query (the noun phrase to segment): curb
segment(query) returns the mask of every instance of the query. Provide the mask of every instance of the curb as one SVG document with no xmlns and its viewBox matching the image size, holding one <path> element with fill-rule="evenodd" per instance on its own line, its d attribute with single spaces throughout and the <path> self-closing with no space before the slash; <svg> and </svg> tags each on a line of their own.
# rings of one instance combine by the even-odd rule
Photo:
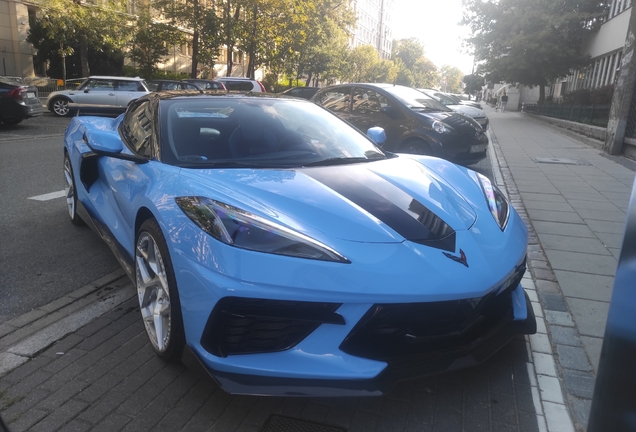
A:
<svg viewBox="0 0 636 432">
<path fill-rule="evenodd" d="M 491 125 L 489 132 L 492 144 L 491 157 L 495 172 L 495 159 L 501 183 L 495 178 L 496 184 L 507 192 L 508 198 L 528 228 L 528 255 L 527 266 L 532 278 L 529 282 L 531 290 L 524 285 L 531 300 L 537 320 L 537 333 L 528 337 L 528 350 L 533 363 L 528 365 L 531 376 L 535 374 L 537 382 L 532 385 L 540 431 L 546 430 L 550 432 L 585 432 L 587 425 L 595 379 L 591 364 L 582 345 L 578 329 L 574 323 L 555 275 L 534 229 L 502 151 Z"/>
<path fill-rule="evenodd" d="M 65 336 L 73 332 L 126 301 L 136 294 L 130 290 L 130 282 L 124 271 L 120 269 L 96 280 L 52 302 L 32 311 L 0 324 L 0 376 L 5 375 L 30 360 Z"/>
</svg>

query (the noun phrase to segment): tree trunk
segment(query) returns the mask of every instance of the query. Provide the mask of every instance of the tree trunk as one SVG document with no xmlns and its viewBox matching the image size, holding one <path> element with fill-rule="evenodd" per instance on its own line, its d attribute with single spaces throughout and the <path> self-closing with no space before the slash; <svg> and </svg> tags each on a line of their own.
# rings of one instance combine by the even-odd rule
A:
<svg viewBox="0 0 636 432">
<path fill-rule="evenodd" d="M 80 38 L 80 57 L 82 77 L 90 77 L 90 71 L 88 59 L 88 45 L 85 38 Z"/>
<path fill-rule="evenodd" d="M 538 104 L 543 104 L 545 100 L 545 86 L 543 83 L 539 85 L 540 89 L 539 87 L 540 92 Z"/>
<path fill-rule="evenodd" d="M 308 77 L 306 81 L 306 86 L 311 86 L 312 74 L 310 71 L 308 74 Z"/>
<path fill-rule="evenodd" d="M 192 43 L 192 61 L 191 74 L 191 78 L 197 78 L 198 72 L 197 74 L 198 65 L 199 43 L 199 33 L 196 29 L 193 34 Z"/>
<path fill-rule="evenodd" d="M 255 79 L 255 47 L 257 28 L 258 7 L 254 3 L 253 10 L 252 27 L 252 31 L 248 54 L 249 56 L 249 60 L 247 70 L 247 76 L 251 79 Z"/>
<path fill-rule="evenodd" d="M 199 19 L 199 10 L 198 6 L 199 4 L 198 0 L 193 0 L 193 8 L 195 20 L 195 26 L 192 39 L 191 76 L 191 78 L 197 78 L 198 59 L 199 49 L 199 25 L 198 27 Z"/>
</svg>

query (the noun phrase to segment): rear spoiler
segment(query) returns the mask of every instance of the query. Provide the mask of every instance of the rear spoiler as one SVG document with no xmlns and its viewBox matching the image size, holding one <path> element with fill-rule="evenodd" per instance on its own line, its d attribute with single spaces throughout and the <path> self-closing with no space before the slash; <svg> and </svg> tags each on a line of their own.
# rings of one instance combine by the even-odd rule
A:
<svg viewBox="0 0 636 432">
<path fill-rule="evenodd" d="M 113 117 L 117 117 L 126 111 L 127 107 L 119 107 L 104 105 L 85 105 L 81 104 L 69 103 L 68 106 L 70 113 L 74 116 L 94 116 Z"/>
</svg>

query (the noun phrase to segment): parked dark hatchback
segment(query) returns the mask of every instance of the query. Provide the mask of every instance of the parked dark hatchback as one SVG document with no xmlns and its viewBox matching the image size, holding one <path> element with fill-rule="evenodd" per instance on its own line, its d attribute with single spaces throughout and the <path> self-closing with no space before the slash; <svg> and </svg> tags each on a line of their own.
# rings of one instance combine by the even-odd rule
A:
<svg viewBox="0 0 636 432">
<path fill-rule="evenodd" d="M 44 111 L 38 96 L 38 91 L 36 87 L 26 85 L 11 79 L 0 77 L 0 122 L 10 125 L 14 125 L 19 123 L 25 119 L 42 115 Z"/>
<path fill-rule="evenodd" d="M 434 155 L 458 163 L 466 165 L 476 163 L 486 157 L 488 139 L 480 125 L 471 118 L 452 111 L 430 97 L 414 89 L 391 84 L 348 84 L 324 88 L 317 92 L 311 100 L 327 109 L 353 125 L 364 133 L 370 128 L 376 126 L 384 128 L 388 139 L 382 148 L 394 152 Z"/>
</svg>

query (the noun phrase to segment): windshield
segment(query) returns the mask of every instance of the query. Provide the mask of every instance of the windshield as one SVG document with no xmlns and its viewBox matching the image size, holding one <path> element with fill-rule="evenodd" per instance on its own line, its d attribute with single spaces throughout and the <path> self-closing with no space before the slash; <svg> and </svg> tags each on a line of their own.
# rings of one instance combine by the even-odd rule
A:
<svg viewBox="0 0 636 432">
<path fill-rule="evenodd" d="M 441 103 L 429 96 L 415 89 L 402 86 L 392 86 L 382 88 L 393 95 L 402 102 L 410 109 L 416 111 L 428 112 L 451 111 Z"/>
<path fill-rule="evenodd" d="M 164 163 L 188 168 L 231 167 L 286 168 L 314 165 L 362 162 L 386 158 L 385 154 L 372 142 L 359 132 L 332 114 L 312 103 L 286 99 L 213 97 L 195 97 L 191 98 L 161 100 L 159 109 L 160 113 L 162 157 Z"/>
</svg>

